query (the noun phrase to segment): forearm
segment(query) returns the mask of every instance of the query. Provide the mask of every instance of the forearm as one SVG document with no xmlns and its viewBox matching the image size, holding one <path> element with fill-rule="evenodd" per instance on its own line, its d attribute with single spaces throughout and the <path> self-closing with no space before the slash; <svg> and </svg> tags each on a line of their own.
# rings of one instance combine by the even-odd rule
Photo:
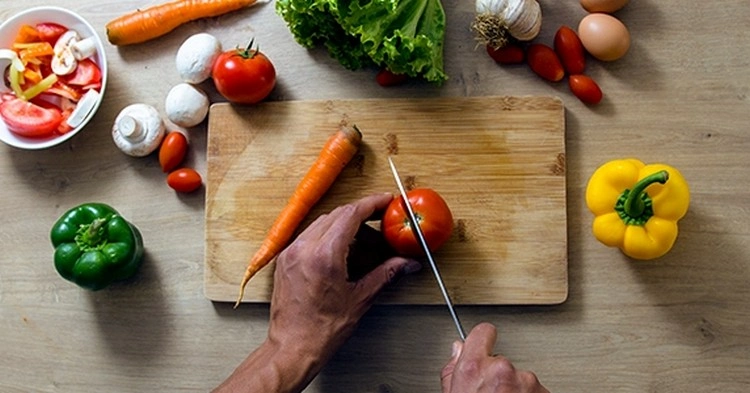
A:
<svg viewBox="0 0 750 393">
<path fill-rule="evenodd" d="M 306 349 L 275 342 L 271 339 L 267 339 L 264 343 L 249 355 L 220 386 L 215 389 L 213 393 L 254 393 L 258 392 L 271 393 L 294 393 L 301 392 L 319 372 L 325 360 L 317 351 L 310 351 Z"/>
</svg>

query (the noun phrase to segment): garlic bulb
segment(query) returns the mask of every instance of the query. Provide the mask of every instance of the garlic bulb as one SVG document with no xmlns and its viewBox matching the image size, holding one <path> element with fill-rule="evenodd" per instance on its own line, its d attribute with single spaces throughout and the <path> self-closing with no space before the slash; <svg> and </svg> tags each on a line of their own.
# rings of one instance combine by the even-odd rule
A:
<svg viewBox="0 0 750 393">
<path fill-rule="evenodd" d="M 509 40 L 530 41 L 538 35 L 541 29 L 542 20 L 541 5 L 535 0 L 476 0 L 476 18 L 471 27 L 477 35 L 477 40 L 485 45 L 490 45 L 496 48 L 505 46 Z"/>
</svg>

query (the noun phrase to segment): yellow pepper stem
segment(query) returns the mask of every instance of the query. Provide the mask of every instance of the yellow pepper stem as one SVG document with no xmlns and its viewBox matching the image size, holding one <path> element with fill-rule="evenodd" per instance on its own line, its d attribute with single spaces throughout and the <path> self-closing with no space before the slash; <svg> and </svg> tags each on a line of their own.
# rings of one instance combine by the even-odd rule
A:
<svg viewBox="0 0 750 393">
<path fill-rule="evenodd" d="M 653 183 L 659 183 L 664 184 L 669 179 L 669 175 L 666 170 L 662 170 L 646 177 L 637 182 L 632 189 L 626 189 L 618 199 L 615 209 L 623 221 L 627 225 L 644 225 L 653 215 L 652 200 L 644 190 Z"/>
</svg>

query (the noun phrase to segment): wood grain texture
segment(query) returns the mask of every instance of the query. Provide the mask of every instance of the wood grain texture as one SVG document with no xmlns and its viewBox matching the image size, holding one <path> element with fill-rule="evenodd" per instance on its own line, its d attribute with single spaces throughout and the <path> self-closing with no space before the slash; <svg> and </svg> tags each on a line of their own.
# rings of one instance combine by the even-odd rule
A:
<svg viewBox="0 0 750 393">
<path fill-rule="evenodd" d="M 246 304 L 233 311 L 231 303 L 211 302 L 204 297 L 205 190 L 184 196 L 170 191 L 155 156 L 135 160 L 120 153 L 110 138 L 110 126 L 120 109 L 133 102 L 151 103 L 164 113 L 164 100 L 171 87 L 181 81 L 173 64 L 178 47 L 192 34 L 208 31 L 229 48 L 247 43 L 253 36 L 275 64 L 279 80 L 268 101 L 508 96 L 559 96 L 565 105 L 568 256 L 568 300 L 555 306 L 459 306 L 457 311 L 467 330 L 482 320 L 496 324 L 500 338 L 494 350 L 507 356 L 520 369 L 532 369 L 552 392 L 677 393 L 750 392 L 750 168 L 750 45 L 750 9 L 746 0 L 704 2 L 633 0 L 615 15 L 631 30 L 632 46 L 626 57 L 612 63 L 589 60 L 585 71 L 603 88 L 605 99 L 592 108 L 577 101 L 564 83 L 552 84 L 541 80 L 525 66 L 499 67 L 475 44 L 469 26 L 474 14 L 473 1 L 443 0 L 447 23 L 445 66 L 450 79 L 441 87 L 415 81 L 388 90 L 373 83 L 377 70 L 347 71 L 321 50 L 300 48 L 270 2 L 225 16 L 187 24 L 153 42 L 121 48 L 105 45 L 111 74 L 102 106 L 87 128 L 66 143 L 46 151 L 28 152 L 0 145 L 0 248 L 0 393 L 205 392 L 218 385 L 266 335 L 269 314 L 267 304 Z M 448 359 L 456 331 L 444 306 L 378 305 L 367 314 L 354 334 L 304 393 L 439 393 L 439 371 Z M 679 168 L 691 186 L 692 202 L 673 250 L 660 260 L 637 263 L 598 243 L 591 233 L 591 216 L 584 203 L 585 182 L 598 166 L 611 159 L 633 156 L 647 162 L 661 161 Z M 134 279 L 93 294 L 62 281 L 52 267 L 48 228 L 68 207 L 91 200 L 108 202 L 141 228 L 148 249 L 142 269 Z M 105 37 L 104 26 L 111 18 L 160 1 L 156 0 L 56 0 L 53 4 L 79 12 Z M 550 44 L 559 25 L 576 26 L 585 13 L 578 1 L 540 0 L 544 19 L 538 42 Z M 207 123 L 189 130 L 190 147 L 186 164 L 207 176 Z M 49 5 L 49 0 L 0 1 L 0 21 L 32 6 Z M 215 103 L 222 100 L 209 82 L 202 86 Z"/>
<path fill-rule="evenodd" d="M 214 301 L 235 301 L 240 278 L 247 263 L 296 186 L 318 154 L 326 139 L 343 123 L 357 126 L 365 134 L 357 157 L 349 164 L 323 199 L 312 210 L 300 230 L 320 214 L 373 192 L 397 192 L 386 160 L 389 155 L 395 156 L 402 175 L 410 188 L 427 187 L 437 190 L 448 202 L 454 215 L 456 231 L 443 248 L 435 253 L 447 288 L 456 304 L 559 304 L 567 298 L 567 241 L 564 110 L 560 99 L 541 97 L 429 98 L 425 99 L 293 101 L 268 103 L 249 108 L 217 103 L 211 108 L 208 129 L 208 175 L 206 181 L 206 296 Z M 387 288 L 378 301 L 390 304 L 439 304 L 444 302 L 429 268 L 417 274 L 404 278 L 397 287 Z M 245 302 L 268 302 L 271 296 L 274 264 L 270 264 L 253 278 L 246 289 Z"/>
</svg>

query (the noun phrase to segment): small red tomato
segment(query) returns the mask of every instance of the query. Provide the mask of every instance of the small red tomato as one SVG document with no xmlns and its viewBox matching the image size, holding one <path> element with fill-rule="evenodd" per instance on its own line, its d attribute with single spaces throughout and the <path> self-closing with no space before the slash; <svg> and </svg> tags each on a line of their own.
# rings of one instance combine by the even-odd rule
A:
<svg viewBox="0 0 750 393">
<path fill-rule="evenodd" d="M 202 179 L 199 173 L 190 168 L 181 168 L 170 173 L 167 178 L 167 184 L 173 189 L 178 192 L 187 193 L 197 190 L 202 184 Z"/>
<path fill-rule="evenodd" d="M 183 133 L 176 131 L 172 131 L 167 134 L 160 145 L 159 152 L 159 163 L 164 173 L 167 173 L 178 167 L 182 162 L 187 152 L 188 144 L 187 139 Z"/>
<path fill-rule="evenodd" d="M 433 251 L 439 248 L 450 238 L 453 227 L 453 219 L 451 211 L 445 201 L 436 191 L 426 188 L 416 188 L 407 192 L 407 196 L 429 248 Z M 401 196 L 396 196 L 385 210 L 381 223 L 381 230 L 386 240 L 398 254 L 406 256 L 420 256 L 425 254 L 412 227 L 404 201 Z"/>
<path fill-rule="evenodd" d="M 556 33 L 554 37 L 554 50 L 557 53 L 566 72 L 571 75 L 583 73 L 585 68 L 585 53 L 584 48 L 580 39 L 575 31 L 569 27 L 565 26 L 561 26 Z"/>
<path fill-rule="evenodd" d="M 603 94 L 597 83 L 591 78 L 585 75 L 571 75 L 569 78 L 569 86 L 572 93 L 584 103 L 593 105 L 597 104 L 601 101 Z"/>
<path fill-rule="evenodd" d="M 523 48 L 514 44 L 509 44 L 503 47 L 495 48 L 488 44 L 486 48 L 488 55 L 499 64 L 520 64 L 524 62 L 525 58 L 525 54 Z"/>
<path fill-rule="evenodd" d="M 231 102 L 242 104 L 255 104 L 266 98 L 274 88 L 276 81 L 276 74 L 274 66 L 268 58 L 258 50 L 252 48 L 253 42 L 246 48 L 239 48 L 222 52 L 214 63 L 212 71 L 212 78 L 219 93 Z"/>
<path fill-rule="evenodd" d="M 407 81 L 408 77 L 406 74 L 396 74 L 386 69 L 382 69 L 377 73 L 376 77 L 376 81 L 380 86 L 385 87 L 393 86 L 402 84 Z"/>
<path fill-rule="evenodd" d="M 531 69 L 542 78 L 552 82 L 557 82 L 563 79 L 565 73 L 559 58 L 553 49 L 546 45 L 542 44 L 533 44 L 529 46 L 527 53 L 527 61 Z"/>
</svg>

